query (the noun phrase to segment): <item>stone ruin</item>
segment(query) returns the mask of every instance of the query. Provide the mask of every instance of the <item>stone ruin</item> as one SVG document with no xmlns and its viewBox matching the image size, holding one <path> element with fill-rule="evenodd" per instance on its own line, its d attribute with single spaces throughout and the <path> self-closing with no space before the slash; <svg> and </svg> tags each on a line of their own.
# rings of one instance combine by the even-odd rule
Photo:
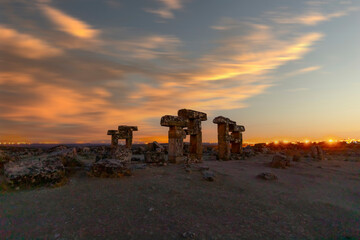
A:
<svg viewBox="0 0 360 240">
<path fill-rule="evenodd" d="M 111 135 L 111 147 L 113 148 L 117 148 L 118 146 L 118 140 L 121 139 L 125 139 L 126 141 L 126 147 L 130 149 L 131 149 L 132 145 L 133 135 L 133 131 L 138 131 L 138 127 L 136 126 L 130 126 L 120 125 L 122 126 L 118 126 L 118 130 L 108 130 L 107 135 Z"/>
<path fill-rule="evenodd" d="M 133 131 L 138 131 L 137 126 L 126 126 L 122 125 L 118 127 L 118 130 L 108 130 L 107 135 L 111 135 L 111 146 L 109 151 L 105 150 L 101 155 L 96 157 L 95 163 L 91 166 L 91 170 L 90 175 L 97 177 L 116 177 L 127 176 L 131 175 L 130 164 L 131 164 L 132 152 L 131 150 L 132 146 L 133 135 Z M 119 146 L 118 141 L 120 139 L 125 139 L 126 141 L 125 146 Z"/>
<path fill-rule="evenodd" d="M 201 122 L 207 120 L 207 114 L 205 113 L 187 109 L 182 109 L 178 111 L 178 116 L 166 115 L 162 117 L 160 122 L 161 126 L 169 127 L 168 135 L 169 139 L 168 160 L 173 163 L 179 163 L 184 161 L 183 147 L 184 145 L 183 141 L 186 137 L 186 135 L 190 135 L 190 160 L 196 162 L 202 162 L 202 139 Z"/>
<path fill-rule="evenodd" d="M 231 160 L 231 154 L 238 155 L 242 154 L 242 145 L 243 141 L 242 134 L 245 130 L 245 126 L 237 125 L 235 121 L 233 121 L 228 118 L 221 116 L 217 116 L 212 122 L 218 125 L 218 158 L 221 160 Z"/>
<path fill-rule="evenodd" d="M 166 161 L 165 153 L 165 149 L 162 145 L 155 141 L 151 143 L 148 143 L 147 146 L 147 150 L 144 154 L 145 163 L 155 164 L 160 165 L 164 165 Z"/>
</svg>

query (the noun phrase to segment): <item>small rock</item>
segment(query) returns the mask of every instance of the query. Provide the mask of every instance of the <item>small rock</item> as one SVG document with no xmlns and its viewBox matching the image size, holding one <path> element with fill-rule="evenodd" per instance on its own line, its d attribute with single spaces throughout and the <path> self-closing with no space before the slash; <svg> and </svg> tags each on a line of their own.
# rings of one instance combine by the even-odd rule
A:
<svg viewBox="0 0 360 240">
<path fill-rule="evenodd" d="M 204 170 L 206 171 L 202 171 L 203 177 L 205 180 L 210 181 L 214 181 L 215 179 L 215 173 L 209 170 Z"/>
<path fill-rule="evenodd" d="M 184 232 L 182 235 L 183 238 L 188 239 L 195 239 L 196 235 L 195 233 L 188 231 L 189 232 Z"/>
<path fill-rule="evenodd" d="M 260 174 L 256 177 L 259 178 L 266 180 L 277 180 L 278 178 L 275 174 L 267 172 L 265 172 Z"/>
</svg>

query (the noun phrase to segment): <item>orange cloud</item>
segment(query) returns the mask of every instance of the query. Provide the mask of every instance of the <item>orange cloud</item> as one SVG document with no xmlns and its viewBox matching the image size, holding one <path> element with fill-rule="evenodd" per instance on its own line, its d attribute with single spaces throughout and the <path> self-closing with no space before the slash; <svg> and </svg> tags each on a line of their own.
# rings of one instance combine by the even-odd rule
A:
<svg viewBox="0 0 360 240">
<path fill-rule="evenodd" d="M 58 27 L 58 30 L 65 32 L 75 37 L 81 38 L 84 39 L 92 39 L 96 37 L 99 33 L 99 31 L 94 29 L 92 29 L 92 27 L 86 23 L 71 16 L 70 16 L 63 12 L 55 8 L 51 7 L 47 5 L 40 5 L 41 10 L 42 10 L 47 17 Z"/>
<path fill-rule="evenodd" d="M 358 11 L 359 9 L 351 7 L 347 9 L 326 14 L 327 13 L 322 13 L 316 10 L 311 10 L 301 15 L 280 14 L 282 15 L 274 17 L 273 16 L 273 20 L 277 23 L 284 24 L 295 24 L 312 25 L 316 25 L 322 22 L 328 21 L 334 18 L 337 18 L 348 15 L 349 13 L 354 11 Z"/>
<path fill-rule="evenodd" d="M 13 29 L 0 25 L 0 50 L 6 52 L 10 52 L 15 54 L 21 57 L 33 59 L 38 59 L 57 56 L 62 54 L 62 50 L 52 46 L 48 43 L 40 39 L 35 37 L 28 34 L 19 33 L 19 32 Z"/>
<path fill-rule="evenodd" d="M 162 3 L 162 7 L 158 9 L 146 9 L 147 12 L 159 15 L 160 17 L 168 19 L 174 18 L 173 10 L 178 10 L 182 8 L 182 0 L 157 0 Z"/>
</svg>

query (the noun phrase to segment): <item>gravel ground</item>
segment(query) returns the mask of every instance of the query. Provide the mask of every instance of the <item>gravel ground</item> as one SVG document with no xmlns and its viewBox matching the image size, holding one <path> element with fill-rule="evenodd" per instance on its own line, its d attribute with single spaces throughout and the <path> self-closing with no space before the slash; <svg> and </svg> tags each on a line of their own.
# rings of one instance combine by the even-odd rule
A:
<svg viewBox="0 0 360 240">
<path fill-rule="evenodd" d="M 0 194 L 0 239 L 187 239 L 360 239 L 360 162 L 331 161 L 317 162 L 304 160 L 286 169 L 272 169 L 265 164 L 271 161 L 271 155 L 259 155 L 248 160 L 223 162 L 215 161 L 207 161 L 202 164 L 208 166 L 216 175 L 215 181 L 211 182 L 204 180 L 201 173 L 194 168 L 191 172 L 186 172 L 182 165 L 172 165 L 161 167 L 152 167 L 136 170 L 133 176 L 119 179 L 109 179 L 91 178 L 81 171 L 70 177 L 69 183 L 61 187 L 14 191 Z M 271 172 L 277 176 L 279 180 L 269 181 L 256 178 L 261 172 Z"/>
</svg>

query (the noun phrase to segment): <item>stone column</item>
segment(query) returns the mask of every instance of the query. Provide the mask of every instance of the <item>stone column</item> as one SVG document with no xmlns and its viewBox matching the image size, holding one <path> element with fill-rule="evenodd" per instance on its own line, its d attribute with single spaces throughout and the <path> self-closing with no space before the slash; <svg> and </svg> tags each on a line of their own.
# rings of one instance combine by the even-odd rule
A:
<svg viewBox="0 0 360 240">
<path fill-rule="evenodd" d="M 228 118 L 221 116 L 217 116 L 212 122 L 218 125 L 218 158 L 221 160 L 226 160 L 224 161 L 230 160 L 231 155 L 230 150 L 230 143 L 233 137 L 229 135 L 230 128 L 234 128 L 236 124 L 236 122 L 232 121 Z"/>
<path fill-rule="evenodd" d="M 117 148 L 118 146 L 118 138 L 119 140 L 118 131 L 116 130 L 108 130 L 107 135 L 111 135 L 111 148 Z"/>
<path fill-rule="evenodd" d="M 168 138 L 168 142 L 169 146 L 168 151 L 168 161 L 172 163 L 178 163 L 183 162 L 184 158 L 183 153 L 183 140 L 186 136 L 184 131 L 183 128 L 187 125 L 187 121 L 186 120 L 182 118 L 177 116 L 166 115 L 161 118 L 160 125 L 163 126 L 169 127 Z"/>
<path fill-rule="evenodd" d="M 242 132 L 246 131 L 245 130 L 245 127 L 240 125 L 236 125 L 232 130 L 231 137 L 232 137 L 231 146 L 232 151 L 231 152 L 235 154 L 242 154 L 243 136 Z"/>
<path fill-rule="evenodd" d="M 130 126 L 120 125 L 122 126 L 118 126 L 118 131 L 121 139 L 125 139 L 126 141 L 126 146 L 129 150 L 130 149 L 132 148 L 133 136 L 133 131 L 138 131 L 138 127 L 136 126 Z"/>
<path fill-rule="evenodd" d="M 178 111 L 178 116 L 188 120 L 187 128 L 185 132 L 186 132 L 187 135 L 190 135 L 190 155 L 191 159 L 196 161 L 197 162 L 202 162 L 202 156 L 203 152 L 202 147 L 202 136 L 201 121 L 206 121 L 207 119 L 207 114 L 205 113 L 187 109 L 182 109 Z"/>
</svg>

